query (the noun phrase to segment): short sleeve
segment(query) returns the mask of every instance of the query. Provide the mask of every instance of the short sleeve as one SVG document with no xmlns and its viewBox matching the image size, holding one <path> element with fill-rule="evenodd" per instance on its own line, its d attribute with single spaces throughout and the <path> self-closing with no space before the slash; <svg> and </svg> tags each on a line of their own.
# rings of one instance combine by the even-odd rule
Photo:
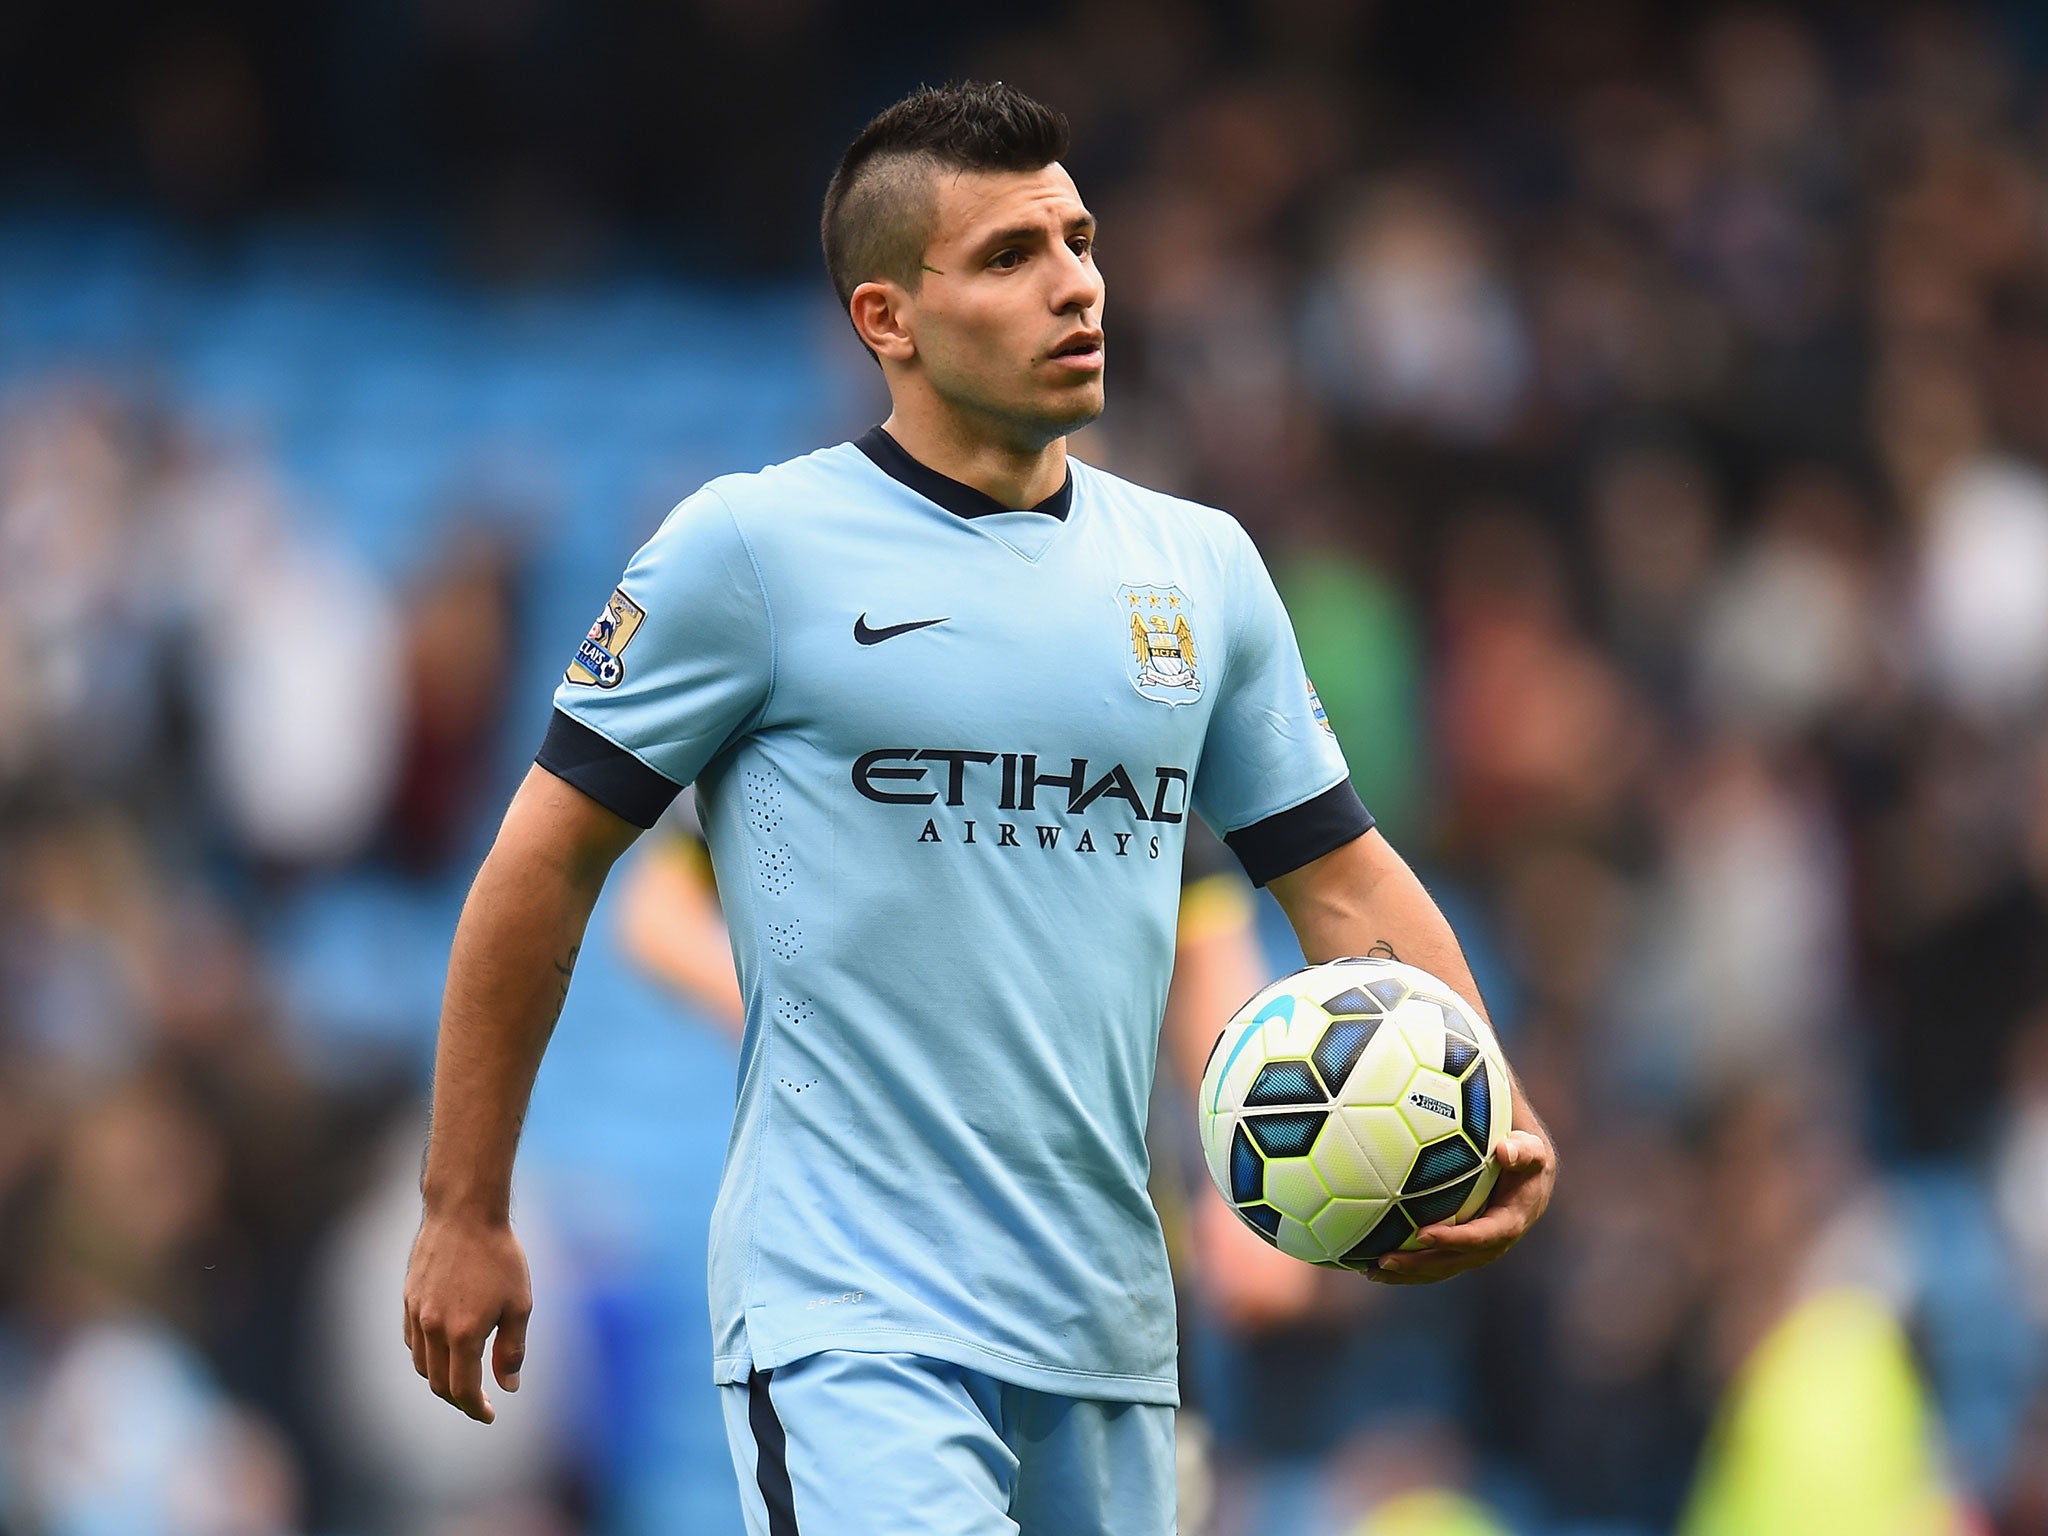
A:
<svg viewBox="0 0 2048 1536">
<path fill-rule="evenodd" d="M 555 714 L 537 762 L 637 826 L 651 827 L 684 786 L 692 782 L 715 755 L 759 719 L 773 684 L 773 627 L 755 564 L 732 513 L 718 493 L 706 487 L 679 505 L 636 556 L 578 647 L 555 694 Z"/>
<path fill-rule="evenodd" d="M 1247 536 L 1233 522 L 1226 552 L 1230 614 L 1229 647 L 1194 786 L 1195 809 L 1221 834 L 1255 883 L 1262 885 L 1342 846 L 1374 826 L 1350 781 L 1346 762 L 1304 669 L 1289 618 L 1261 558 Z"/>
</svg>

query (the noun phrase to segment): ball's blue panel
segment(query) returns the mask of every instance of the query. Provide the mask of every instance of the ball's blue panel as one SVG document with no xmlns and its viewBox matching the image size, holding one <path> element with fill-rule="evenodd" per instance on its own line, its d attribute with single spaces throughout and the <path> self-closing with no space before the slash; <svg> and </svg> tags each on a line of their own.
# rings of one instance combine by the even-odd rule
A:
<svg viewBox="0 0 2048 1536">
<path fill-rule="evenodd" d="M 1489 1140 L 1490 1124 L 1490 1101 L 1491 1087 L 1487 1067 L 1482 1060 L 1462 1085 L 1463 1121 L 1465 1128 L 1475 1142 L 1483 1145 Z"/>
<path fill-rule="evenodd" d="M 1395 1206 L 1352 1248 L 1345 1253 L 1341 1262 L 1352 1267 L 1368 1267 L 1367 1261 L 1376 1259 L 1396 1249 L 1412 1235 L 1415 1228 L 1399 1206 Z"/>
<path fill-rule="evenodd" d="M 1366 990 L 1386 1008 L 1393 1008 L 1407 995 L 1410 990 L 1404 981 L 1390 977 L 1367 984 Z"/>
<path fill-rule="evenodd" d="M 1404 1194 L 1429 1190 L 1447 1180 L 1458 1178 L 1474 1170 L 1481 1162 L 1480 1156 L 1464 1137 L 1455 1135 L 1429 1144 L 1422 1149 L 1403 1187 Z"/>
<path fill-rule="evenodd" d="M 1240 1213 L 1249 1221 L 1271 1242 L 1276 1242 L 1281 1218 L 1281 1214 L 1276 1208 L 1262 1204 L 1239 1206 Z"/>
<path fill-rule="evenodd" d="M 1263 1192 L 1263 1163 L 1241 1124 L 1234 1130 L 1230 1159 L 1230 1174 L 1233 1199 L 1240 1204 L 1260 1199 Z"/>
<path fill-rule="evenodd" d="M 1278 1157 L 1306 1155 L 1327 1119 L 1327 1111 L 1263 1115 L 1247 1119 L 1254 1142 L 1269 1156 Z"/>
<path fill-rule="evenodd" d="M 1245 1095 L 1244 1104 L 1248 1107 L 1266 1107 L 1288 1105 L 1321 1104 L 1325 1096 L 1305 1061 L 1273 1061 L 1262 1067 Z"/>
<path fill-rule="evenodd" d="M 1337 1095 L 1383 1020 L 1379 1018 L 1339 1020 L 1328 1028 L 1312 1053 L 1314 1063 L 1331 1096 Z"/>
<path fill-rule="evenodd" d="M 1323 1009 L 1333 1016 L 1379 1013 L 1381 1009 L 1379 1002 L 1360 988 L 1353 987 L 1324 1002 Z"/>
<path fill-rule="evenodd" d="M 1476 1171 L 1469 1176 L 1440 1190 L 1405 1200 L 1402 1205 L 1410 1219 L 1419 1227 L 1425 1227 L 1446 1219 L 1454 1214 L 1470 1194 L 1481 1174 Z"/>
<path fill-rule="evenodd" d="M 1443 1071 L 1452 1076 L 1459 1076 L 1480 1055 L 1477 1046 L 1447 1031 L 1445 1038 L 1444 1061 Z"/>
</svg>

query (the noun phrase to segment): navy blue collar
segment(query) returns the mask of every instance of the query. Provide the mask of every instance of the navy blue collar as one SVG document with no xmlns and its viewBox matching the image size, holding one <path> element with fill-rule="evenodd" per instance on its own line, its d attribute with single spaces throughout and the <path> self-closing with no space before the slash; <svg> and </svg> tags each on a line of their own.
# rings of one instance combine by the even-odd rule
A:
<svg viewBox="0 0 2048 1536">
<path fill-rule="evenodd" d="M 1017 510 L 1029 510 L 1065 520 L 1071 506 L 1073 487 L 1071 466 L 1059 491 L 1029 509 L 1013 509 L 976 488 L 942 474 L 912 457 L 884 428 L 878 425 L 857 439 L 854 445 L 885 473 L 946 510 L 964 518 Z"/>
</svg>

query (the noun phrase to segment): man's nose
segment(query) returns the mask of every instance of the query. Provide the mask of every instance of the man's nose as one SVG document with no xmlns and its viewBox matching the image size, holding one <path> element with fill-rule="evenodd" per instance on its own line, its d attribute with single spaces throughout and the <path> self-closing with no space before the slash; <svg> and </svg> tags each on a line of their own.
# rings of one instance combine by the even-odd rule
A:
<svg viewBox="0 0 2048 1536">
<path fill-rule="evenodd" d="M 1058 269 L 1059 278 L 1054 297 L 1054 308 L 1061 313 L 1092 310 L 1100 304 L 1103 293 L 1102 276 L 1092 263 L 1062 246 L 1065 256 Z"/>
</svg>

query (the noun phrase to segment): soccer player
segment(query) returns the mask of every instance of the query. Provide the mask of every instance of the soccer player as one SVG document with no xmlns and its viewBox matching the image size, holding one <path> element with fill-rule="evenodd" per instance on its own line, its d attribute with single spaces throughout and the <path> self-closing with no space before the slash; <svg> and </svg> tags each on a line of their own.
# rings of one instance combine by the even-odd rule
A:
<svg viewBox="0 0 2048 1536">
<path fill-rule="evenodd" d="M 1064 167 L 1065 120 L 1002 84 L 917 91 L 868 124 L 845 154 L 824 200 L 825 260 L 857 335 L 884 371 L 892 414 L 860 439 L 706 486 L 679 505 L 634 559 L 568 668 L 549 733 L 478 875 L 455 935 L 438 1049 L 423 1221 L 405 1286 L 406 1341 L 437 1395 L 488 1421 L 481 1352 L 506 1391 L 516 1386 L 531 1299 L 508 1197 L 522 1111 L 606 871 L 684 786 L 695 783 L 747 1009 L 737 1110 L 710 1241 L 715 1360 L 747 1521 L 754 1535 L 901 1533 L 1163 1536 L 1174 1528 L 1175 1323 L 1165 1249 L 1146 1187 L 1145 1120 L 1172 957 L 1186 819 L 1200 814 L 1285 908 L 1311 961 L 1387 948 L 1477 996 L 1454 936 L 1424 889 L 1372 825 L 1303 672 L 1285 613 L 1250 540 L 1227 514 L 1143 489 L 1069 458 L 1065 438 L 1104 409 L 1103 295 L 1092 218 Z M 1542 1214 L 1555 1175 L 1550 1143 L 1519 1091 L 1494 1204 L 1463 1227 L 1429 1229 L 1430 1250 L 1383 1259 L 1377 1279 L 1434 1281 L 1499 1256 Z"/>
</svg>

